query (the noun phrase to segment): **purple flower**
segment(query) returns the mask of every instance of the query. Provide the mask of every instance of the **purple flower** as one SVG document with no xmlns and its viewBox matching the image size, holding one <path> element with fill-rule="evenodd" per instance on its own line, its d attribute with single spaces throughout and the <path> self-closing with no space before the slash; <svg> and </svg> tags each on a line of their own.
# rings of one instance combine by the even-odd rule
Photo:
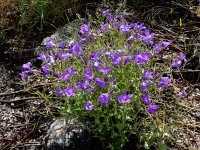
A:
<svg viewBox="0 0 200 150">
<path fill-rule="evenodd" d="M 182 98 L 186 97 L 185 96 L 185 92 L 179 92 L 177 95 L 177 97 Z"/>
<path fill-rule="evenodd" d="M 53 75 L 55 78 L 59 78 L 60 76 L 58 73 L 54 72 Z"/>
<path fill-rule="evenodd" d="M 151 103 L 149 98 L 149 94 L 147 93 L 144 94 L 146 95 L 141 96 L 141 99 L 148 105 L 152 104 Z"/>
<path fill-rule="evenodd" d="M 69 53 L 63 53 L 65 54 L 61 54 L 61 59 L 62 59 L 66 61 L 68 61 L 69 57 L 71 57 L 73 55 Z"/>
<path fill-rule="evenodd" d="M 107 93 L 111 94 L 116 90 L 116 86 L 114 84 L 113 88 Z"/>
<path fill-rule="evenodd" d="M 114 15 L 113 14 L 109 14 L 109 18 L 107 19 L 109 23 L 113 22 L 114 20 Z"/>
<path fill-rule="evenodd" d="M 55 60 L 53 56 L 49 55 L 48 55 L 47 59 L 48 57 L 48 63 L 49 61 L 48 65 L 53 65 L 55 62 Z"/>
<path fill-rule="evenodd" d="M 91 70 L 91 68 L 89 67 L 85 68 L 84 67 L 85 80 L 89 82 L 91 82 L 93 78 Z"/>
<path fill-rule="evenodd" d="M 153 47 L 155 53 L 157 53 L 162 50 L 162 48 L 160 44 L 155 44 Z"/>
<path fill-rule="evenodd" d="M 133 23 L 133 25 L 132 25 L 134 29 L 137 29 L 139 33 L 142 29 L 143 29 L 147 28 L 144 26 L 144 23 L 141 23 L 139 26 L 137 23 Z"/>
<path fill-rule="evenodd" d="M 27 62 L 27 63 L 22 65 L 22 68 L 28 71 L 31 71 L 32 63 L 31 62 Z"/>
<path fill-rule="evenodd" d="M 114 53 L 111 55 L 112 59 L 113 66 L 116 66 L 114 67 L 118 66 L 122 64 L 122 61 L 121 57 L 120 57 L 115 53 Z"/>
<path fill-rule="evenodd" d="M 108 15 L 109 13 L 109 9 L 105 10 L 101 13 L 104 15 Z"/>
<path fill-rule="evenodd" d="M 180 52 L 180 56 L 179 56 L 178 60 L 182 60 L 180 61 L 184 60 L 182 61 L 187 62 L 186 57 L 184 53 Z"/>
<path fill-rule="evenodd" d="M 59 43 L 59 47 L 63 49 L 66 47 L 66 43 L 63 41 Z"/>
<path fill-rule="evenodd" d="M 168 77 L 162 77 L 160 83 L 157 85 L 160 87 L 164 86 L 162 87 L 167 87 L 169 83 L 170 81 L 171 83 L 171 79 Z"/>
<path fill-rule="evenodd" d="M 122 56 L 123 59 L 125 64 L 129 63 L 134 57 L 133 55 L 129 56 Z"/>
<path fill-rule="evenodd" d="M 62 50 L 61 50 L 57 52 L 54 57 L 55 59 L 55 60 L 63 58 L 62 57 Z"/>
<path fill-rule="evenodd" d="M 153 40 L 155 34 L 153 33 L 148 35 L 147 35 L 143 37 L 142 41 L 145 42 L 145 43 L 151 45 L 149 44 L 153 44 L 152 40 Z"/>
<path fill-rule="evenodd" d="M 148 71 L 144 71 L 142 78 L 145 79 L 153 79 L 153 76 L 150 69 L 146 70 Z"/>
<path fill-rule="evenodd" d="M 98 86 L 102 87 L 106 86 L 106 82 L 102 80 L 99 78 L 95 78 L 95 84 L 100 85 Z"/>
<path fill-rule="evenodd" d="M 110 98 L 108 94 L 107 93 L 103 93 L 99 96 L 98 101 L 99 103 L 105 106 L 108 106 L 108 102 L 110 101 Z"/>
<path fill-rule="evenodd" d="M 113 24 L 115 29 L 119 30 L 120 25 L 118 21 L 115 21 Z"/>
<path fill-rule="evenodd" d="M 63 91 L 59 85 L 56 91 L 57 94 L 59 95 L 63 95 Z"/>
<path fill-rule="evenodd" d="M 110 67 L 106 66 L 103 66 L 101 70 L 99 71 L 102 72 L 104 74 L 108 74 L 110 70 Z"/>
<path fill-rule="evenodd" d="M 70 81 L 69 76 L 71 76 L 67 73 L 63 73 L 60 75 L 60 79 L 67 82 Z"/>
<path fill-rule="evenodd" d="M 128 35 L 130 32 L 130 27 L 127 22 L 123 22 L 123 23 L 120 27 L 119 26 L 120 32 L 124 33 L 124 32 Z"/>
<path fill-rule="evenodd" d="M 180 60 L 173 62 L 172 65 L 173 68 L 179 68 L 181 66 L 182 62 L 183 61 Z"/>
<path fill-rule="evenodd" d="M 161 45 L 165 48 L 169 46 L 172 42 L 171 40 L 167 42 L 162 42 Z"/>
<path fill-rule="evenodd" d="M 128 39 L 128 41 L 133 41 L 135 38 L 135 34 L 131 34 L 131 35 Z"/>
<path fill-rule="evenodd" d="M 77 44 L 75 44 L 71 50 L 70 48 L 70 52 L 73 54 L 81 55 L 82 54 L 83 46 L 79 43 Z"/>
<path fill-rule="evenodd" d="M 85 110 L 89 111 L 93 110 L 93 106 L 92 102 L 88 101 L 88 103 L 87 101 L 84 107 Z"/>
<path fill-rule="evenodd" d="M 105 51 L 104 56 L 109 58 L 110 56 L 111 58 L 111 53 L 110 52 L 106 52 Z"/>
<path fill-rule="evenodd" d="M 155 114 L 158 110 L 159 106 L 157 105 L 155 105 L 149 104 L 149 107 L 148 112 L 151 114 Z"/>
<path fill-rule="evenodd" d="M 39 54 L 39 58 L 38 56 L 37 59 L 42 61 L 43 62 L 47 61 L 46 60 L 46 57 L 44 53 L 40 53 L 42 54 Z"/>
<path fill-rule="evenodd" d="M 63 90 L 63 94 L 68 96 L 69 97 L 75 96 L 74 89 L 71 85 L 68 85 L 67 89 Z"/>
<path fill-rule="evenodd" d="M 150 80 L 149 80 L 147 82 L 143 81 L 141 84 L 142 90 L 143 93 L 153 82 Z"/>
<path fill-rule="evenodd" d="M 89 22 L 88 24 L 86 24 L 82 25 L 80 31 L 79 32 L 84 35 L 85 35 L 89 32 L 90 26 Z"/>
<path fill-rule="evenodd" d="M 46 64 L 42 66 L 42 70 L 44 75 L 45 76 L 50 73 L 50 71 L 48 67 L 50 67 Z"/>
<path fill-rule="evenodd" d="M 77 81 L 79 82 L 76 82 L 76 88 L 82 89 L 85 93 L 87 89 L 92 87 L 91 86 L 89 83 L 90 82 L 84 81 L 86 82 L 81 81 Z"/>
<path fill-rule="evenodd" d="M 101 53 L 100 51 L 95 51 L 97 52 L 92 52 L 90 55 L 90 59 L 95 61 L 99 60 L 99 57 Z"/>
<path fill-rule="evenodd" d="M 125 14 L 124 13 L 120 13 L 119 17 L 117 17 L 121 20 L 125 18 Z"/>
<path fill-rule="evenodd" d="M 73 48 L 74 44 L 75 45 L 74 41 L 70 41 L 68 45 L 69 50 L 70 49 Z"/>
<path fill-rule="evenodd" d="M 28 80 L 28 75 L 29 71 L 22 71 L 20 74 L 23 79 Z"/>
<path fill-rule="evenodd" d="M 55 46 L 55 44 L 52 39 L 50 39 L 47 41 L 46 48 L 54 48 Z"/>
<path fill-rule="evenodd" d="M 101 27 L 101 29 L 105 31 L 108 30 L 109 24 L 107 22 L 106 24 L 102 24 Z"/>
<path fill-rule="evenodd" d="M 145 52 L 142 52 L 136 56 L 134 62 L 137 64 L 143 64 L 147 62 L 150 58 L 150 57 L 153 55 L 147 52 L 143 53 Z"/>
<path fill-rule="evenodd" d="M 100 65 L 99 61 L 95 61 L 94 64 L 94 68 L 96 72 L 99 72 L 99 69 Z"/>
<path fill-rule="evenodd" d="M 78 74 L 71 68 L 69 67 L 66 67 L 67 74 L 71 76 L 74 76 Z"/>
<path fill-rule="evenodd" d="M 130 103 L 131 102 L 130 98 L 131 100 L 132 95 L 127 95 L 125 91 L 123 94 L 118 96 L 118 98 L 117 98 L 119 103 L 122 104 L 126 103 Z"/>
</svg>

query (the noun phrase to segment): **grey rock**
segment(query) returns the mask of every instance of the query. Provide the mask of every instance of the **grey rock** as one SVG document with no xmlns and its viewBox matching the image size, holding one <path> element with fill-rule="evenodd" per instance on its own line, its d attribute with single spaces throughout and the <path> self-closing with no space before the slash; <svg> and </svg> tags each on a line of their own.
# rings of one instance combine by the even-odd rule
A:
<svg viewBox="0 0 200 150">
<path fill-rule="evenodd" d="M 79 32 L 81 26 L 83 23 L 83 19 L 77 19 L 73 21 L 69 23 L 68 23 L 64 26 L 60 28 L 58 28 L 56 32 L 49 37 L 44 38 L 40 46 L 36 47 L 34 53 L 35 56 L 37 56 L 41 53 L 43 52 L 47 52 L 48 54 L 48 49 L 45 48 L 47 47 L 45 47 L 47 43 L 50 39 L 55 43 L 55 47 L 59 47 L 59 43 L 62 41 L 65 41 L 67 45 L 70 41 L 75 40 L 80 40 L 81 38 L 79 34 L 78 35 L 78 30 Z"/>
<path fill-rule="evenodd" d="M 84 125 L 78 122 L 74 119 L 67 121 L 63 118 L 61 118 L 56 120 L 51 124 L 49 131 L 48 129 L 47 135 L 44 138 L 43 145 L 44 149 L 53 150 L 57 149 L 62 150 L 84 150 L 82 149 L 91 150 L 100 149 L 97 143 L 88 131 L 84 126 Z"/>
</svg>

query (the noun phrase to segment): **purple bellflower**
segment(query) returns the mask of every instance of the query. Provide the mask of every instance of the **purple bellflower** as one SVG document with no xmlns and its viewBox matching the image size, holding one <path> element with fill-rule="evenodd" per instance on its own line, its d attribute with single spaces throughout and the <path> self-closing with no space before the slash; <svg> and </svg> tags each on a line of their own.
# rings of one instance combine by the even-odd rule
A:
<svg viewBox="0 0 200 150">
<path fill-rule="evenodd" d="M 178 60 L 184 60 L 182 61 L 187 62 L 186 57 L 184 53 L 180 52 L 180 56 L 179 56 Z"/>
<path fill-rule="evenodd" d="M 91 82 L 93 80 L 92 71 L 91 73 L 91 68 L 89 67 L 85 68 L 84 67 L 85 80 L 89 82 Z"/>
<path fill-rule="evenodd" d="M 173 68 L 179 68 L 182 64 L 183 60 L 185 62 L 187 62 L 186 57 L 181 51 L 180 53 L 180 57 L 179 55 L 178 60 L 173 62 L 172 65 Z"/>
<path fill-rule="evenodd" d="M 145 104 L 146 103 L 148 105 L 152 104 L 151 103 L 150 101 L 149 94 L 147 93 L 144 94 L 146 95 L 141 96 L 141 98 Z"/>
<path fill-rule="evenodd" d="M 106 82 L 99 78 L 95 78 L 95 84 L 96 84 L 101 87 L 102 87 L 106 86 Z"/>
<path fill-rule="evenodd" d="M 161 45 L 159 44 L 155 44 L 153 47 L 154 52 L 157 53 L 159 52 L 163 49 Z"/>
<path fill-rule="evenodd" d="M 79 82 L 76 82 L 76 88 L 78 88 L 84 91 L 85 93 L 87 89 L 91 88 L 91 84 L 90 86 L 89 82 L 85 81 L 86 82 L 81 81 L 77 81 Z"/>
<path fill-rule="evenodd" d="M 181 66 L 182 62 L 183 61 L 180 60 L 173 62 L 172 65 L 173 68 L 179 68 Z"/>
<path fill-rule="evenodd" d="M 113 66 L 116 66 L 114 67 L 121 65 L 122 65 L 122 61 L 121 57 L 120 57 L 115 53 L 114 53 L 111 55 L 112 59 Z"/>
<path fill-rule="evenodd" d="M 106 31 L 108 30 L 109 26 L 109 24 L 107 22 L 106 24 L 102 24 L 101 26 L 101 30 Z"/>
<path fill-rule="evenodd" d="M 69 76 L 70 77 L 71 76 L 67 73 L 63 73 L 60 75 L 60 79 L 64 81 L 69 82 L 70 80 Z"/>
<path fill-rule="evenodd" d="M 141 84 L 142 90 L 143 93 L 149 86 L 151 86 L 152 83 L 154 83 L 150 80 L 149 79 L 146 83 L 144 80 Z"/>
<path fill-rule="evenodd" d="M 57 52 L 54 57 L 55 59 L 55 60 L 63 58 L 62 57 L 62 50 L 61 50 Z"/>
<path fill-rule="evenodd" d="M 31 71 L 32 63 L 31 62 L 27 62 L 27 63 L 22 65 L 22 68 L 26 70 L 27 71 Z"/>
<path fill-rule="evenodd" d="M 119 30 L 120 25 L 118 21 L 115 21 L 113 24 L 115 29 Z"/>
<path fill-rule="evenodd" d="M 28 80 L 28 75 L 29 71 L 23 71 L 20 73 L 21 77 L 25 80 Z"/>
<path fill-rule="evenodd" d="M 107 20 L 109 23 L 114 22 L 114 14 L 109 14 L 109 18 Z"/>
<path fill-rule="evenodd" d="M 125 33 L 126 33 L 127 36 L 130 32 L 130 27 L 127 22 L 124 21 L 120 27 L 119 26 L 120 32 Z"/>
<path fill-rule="evenodd" d="M 66 67 L 67 74 L 71 76 L 74 76 L 78 74 L 71 68 L 69 67 Z"/>
<path fill-rule="evenodd" d="M 58 86 L 56 92 L 56 94 L 60 96 L 61 95 L 63 95 L 63 91 L 60 86 Z"/>
<path fill-rule="evenodd" d="M 74 89 L 71 85 L 67 85 L 69 86 L 64 90 L 63 89 L 63 94 L 68 96 L 69 97 L 75 96 Z"/>
<path fill-rule="evenodd" d="M 61 54 L 61 59 L 62 59 L 66 61 L 68 61 L 69 57 L 71 57 L 73 55 L 69 53 L 63 53 L 65 54 Z"/>
<path fill-rule="evenodd" d="M 125 14 L 123 12 L 121 13 L 120 14 L 118 18 L 121 20 L 123 20 L 125 18 Z"/>
<path fill-rule="evenodd" d="M 49 55 L 47 56 L 48 60 L 48 64 L 49 66 L 54 64 L 55 63 L 55 59 L 54 56 Z"/>
<path fill-rule="evenodd" d="M 43 53 L 39 54 L 39 56 L 37 58 L 37 59 L 42 61 L 43 62 L 47 61 L 46 60 L 46 57 L 44 53 Z"/>
<path fill-rule="evenodd" d="M 160 83 L 157 85 L 160 87 L 167 87 L 168 85 L 171 81 L 172 80 L 168 77 L 162 77 Z"/>
<path fill-rule="evenodd" d="M 155 105 L 149 104 L 149 107 L 148 112 L 151 114 L 155 114 L 158 110 L 159 106 L 157 105 Z"/>
<path fill-rule="evenodd" d="M 53 43 L 53 39 L 50 38 L 47 42 L 46 47 L 47 48 L 49 48 L 50 49 L 55 47 L 56 46 L 54 42 Z"/>
<path fill-rule="evenodd" d="M 88 23 L 89 24 L 85 24 L 81 26 L 81 28 L 79 32 L 84 35 L 85 35 L 89 32 L 90 28 L 90 24 Z"/>
<path fill-rule="evenodd" d="M 62 49 L 64 49 L 66 47 L 66 43 L 63 41 L 59 43 L 59 47 Z"/>
<path fill-rule="evenodd" d="M 146 70 L 148 71 L 144 71 L 142 78 L 145 79 L 153 79 L 153 76 L 150 69 Z"/>
<path fill-rule="evenodd" d="M 103 66 L 101 70 L 99 71 L 102 72 L 104 74 L 108 74 L 110 70 L 110 67 L 106 66 Z"/>
<path fill-rule="evenodd" d="M 80 56 L 82 54 L 83 46 L 79 43 L 77 44 L 75 44 L 72 49 L 70 49 L 71 54 L 74 54 Z"/>
<path fill-rule="evenodd" d="M 50 73 L 50 71 L 48 67 L 49 67 L 48 64 L 46 64 L 41 67 L 44 75 L 45 76 Z"/>
<path fill-rule="evenodd" d="M 167 42 L 161 42 L 161 44 L 163 48 L 167 48 L 172 42 L 171 40 Z"/>
<path fill-rule="evenodd" d="M 93 106 L 94 107 L 91 101 L 89 101 L 85 103 L 84 110 L 90 111 L 93 110 Z"/>
<path fill-rule="evenodd" d="M 185 92 L 179 92 L 177 95 L 177 97 L 182 98 L 186 97 L 185 96 Z"/>
<path fill-rule="evenodd" d="M 99 69 L 100 65 L 99 61 L 95 61 L 93 66 L 94 66 L 95 71 L 98 72 L 99 72 Z"/>
<path fill-rule="evenodd" d="M 99 96 L 98 101 L 99 103 L 105 106 L 108 106 L 108 102 L 110 101 L 110 98 L 108 94 L 107 93 L 103 93 Z"/>
<path fill-rule="evenodd" d="M 105 10 L 102 12 L 102 15 L 108 15 L 109 13 L 109 9 Z"/>
<path fill-rule="evenodd" d="M 150 57 L 153 55 L 147 52 L 143 53 L 145 52 L 142 52 L 136 56 L 134 62 L 137 64 L 143 64 L 147 62 L 150 58 Z"/>
<path fill-rule="evenodd" d="M 119 104 L 130 103 L 131 103 L 131 99 L 132 95 L 127 95 L 125 91 L 122 95 L 119 95 L 117 99 L 118 99 Z"/>
</svg>

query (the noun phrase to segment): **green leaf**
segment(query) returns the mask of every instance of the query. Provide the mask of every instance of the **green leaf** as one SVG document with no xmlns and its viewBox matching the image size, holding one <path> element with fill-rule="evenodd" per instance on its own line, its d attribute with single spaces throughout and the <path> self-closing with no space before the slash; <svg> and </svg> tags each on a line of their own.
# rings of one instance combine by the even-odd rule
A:
<svg viewBox="0 0 200 150">
<path fill-rule="evenodd" d="M 165 144 L 164 145 L 164 140 L 160 138 L 159 138 L 157 142 L 159 143 L 157 143 L 158 145 L 159 150 L 167 150 L 167 148 Z"/>
</svg>

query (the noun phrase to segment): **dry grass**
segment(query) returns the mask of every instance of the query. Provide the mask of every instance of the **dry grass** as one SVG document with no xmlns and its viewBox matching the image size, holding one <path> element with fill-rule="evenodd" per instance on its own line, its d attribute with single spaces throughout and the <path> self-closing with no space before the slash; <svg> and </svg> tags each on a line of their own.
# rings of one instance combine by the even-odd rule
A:
<svg viewBox="0 0 200 150">
<path fill-rule="evenodd" d="M 13 21 L 11 17 L 16 8 L 16 5 L 15 0 L 0 0 L 0 28 L 6 28 L 10 26 L 12 24 L 14 20 Z"/>
</svg>

